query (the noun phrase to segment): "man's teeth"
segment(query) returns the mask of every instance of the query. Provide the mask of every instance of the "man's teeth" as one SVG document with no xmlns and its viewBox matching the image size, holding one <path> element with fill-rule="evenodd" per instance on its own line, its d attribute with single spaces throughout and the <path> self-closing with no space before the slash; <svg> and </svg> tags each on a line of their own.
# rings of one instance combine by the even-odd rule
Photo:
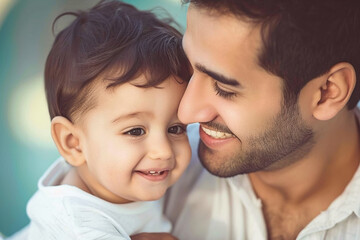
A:
<svg viewBox="0 0 360 240">
<path fill-rule="evenodd" d="M 233 137 L 233 135 L 228 133 L 217 131 L 212 130 L 202 127 L 202 130 L 208 135 L 214 138 L 220 139 L 229 138 Z"/>
</svg>

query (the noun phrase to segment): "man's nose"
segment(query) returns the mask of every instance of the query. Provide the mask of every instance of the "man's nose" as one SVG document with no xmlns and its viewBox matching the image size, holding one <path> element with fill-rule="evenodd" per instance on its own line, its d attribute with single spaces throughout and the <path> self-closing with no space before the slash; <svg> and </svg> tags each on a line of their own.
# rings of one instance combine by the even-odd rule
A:
<svg viewBox="0 0 360 240">
<path fill-rule="evenodd" d="M 216 118 L 217 113 L 212 101 L 214 93 L 210 82 L 206 79 L 201 79 L 197 78 L 193 75 L 180 102 L 178 113 L 179 118 L 183 123 L 188 124 L 198 122 L 208 122 Z"/>
</svg>

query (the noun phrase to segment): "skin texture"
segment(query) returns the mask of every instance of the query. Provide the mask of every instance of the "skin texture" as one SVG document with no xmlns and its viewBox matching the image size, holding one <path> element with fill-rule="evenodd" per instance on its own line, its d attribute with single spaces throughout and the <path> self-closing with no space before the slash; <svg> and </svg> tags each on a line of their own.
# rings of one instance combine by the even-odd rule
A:
<svg viewBox="0 0 360 240">
<path fill-rule="evenodd" d="M 185 123 L 200 122 L 200 135 L 199 156 L 204 167 L 213 174 L 222 177 L 226 177 L 249 172 L 249 177 L 257 197 L 262 200 L 262 208 L 268 232 L 268 239 L 294 239 L 303 228 L 322 211 L 326 210 L 333 200 L 342 193 L 357 169 L 360 160 L 358 128 L 354 111 L 347 109 L 346 105 L 354 89 L 356 82 L 355 70 L 350 63 L 340 62 L 331 67 L 326 74 L 313 79 L 304 86 L 295 102 L 283 98 L 283 80 L 262 69 L 258 64 L 258 55 L 261 51 L 262 43 L 260 36 L 260 26 L 244 21 L 240 17 L 208 10 L 190 4 L 188 12 L 187 27 L 183 41 L 183 46 L 193 68 L 194 73 L 179 106 L 179 119 Z"/>
<path fill-rule="evenodd" d="M 149 240 L 153 239 L 160 240 L 177 240 L 179 239 L 175 237 L 168 233 L 142 233 L 131 236 L 131 239 L 134 240 Z"/>
<path fill-rule="evenodd" d="M 184 48 L 194 68 L 194 74 L 182 102 L 179 114 L 183 121 L 189 122 L 196 121 L 203 122 L 202 127 L 213 130 L 234 134 L 231 138 L 215 143 L 200 129 L 201 140 L 199 148 L 199 156 L 204 166 L 215 175 L 223 177 L 230 177 L 238 174 L 252 172 L 264 169 L 275 169 L 289 164 L 301 158 L 313 145 L 313 133 L 302 118 L 297 104 L 290 103 L 283 99 L 282 92 L 282 83 L 280 79 L 271 75 L 259 67 L 256 62 L 260 44 L 259 30 L 239 21 L 230 21 L 230 17 L 214 18 L 194 10 L 190 8 L 188 14 L 188 26 L 183 42 Z M 218 82 L 203 70 L 203 66 L 207 70 L 234 80 L 239 85 L 231 86 Z M 211 28 L 203 28 L 202 25 L 211 25 Z M 237 52 L 232 49 L 239 49 Z"/>
<path fill-rule="evenodd" d="M 106 89 L 105 81 L 99 81 L 94 92 L 96 96 L 96 106 L 84 114 L 81 119 L 73 124 L 63 117 L 56 117 L 52 122 L 52 133 L 59 150 L 66 160 L 75 167 L 67 176 L 62 184 L 74 185 L 100 198 L 113 203 L 125 203 L 135 201 L 142 201 L 155 200 L 161 198 L 165 192 L 181 175 L 189 163 L 191 152 L 186 133 L 186 125 L 182 124 L 177 117 L 178 105 L 186 86 L 185 82 L 181 84 L 172 77 L 166 80 L 157 87 L 141 88 L 133 85 L 142 83 L 146 80 L 142 76 L 137 79 L 114 88 Z M 140 172 L 157 171 L 166 171 L 160 176 L 147 177 Z"/>
</svg>

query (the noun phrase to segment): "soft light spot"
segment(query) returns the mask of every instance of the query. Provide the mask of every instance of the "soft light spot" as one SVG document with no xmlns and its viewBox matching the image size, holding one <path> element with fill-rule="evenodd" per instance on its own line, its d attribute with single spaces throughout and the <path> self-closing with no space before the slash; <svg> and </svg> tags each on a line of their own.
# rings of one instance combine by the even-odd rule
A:
<svg viewBox="0 0 360 240">
<path fill-rule="evenodd" d="M 40 147 L 53 147 L 54 145 L 51 138 L 50 129 L 50 120 L 47 108 L 43 82 L 43 77 L 38 76 L 24 81 L 16 87 L 11 94 L 8 107 L 8 117 L 10 129 L 14 136 L 20 141 L 26 144 L 37 145 Z"/>
<path fill-rule="evenodd" d="M 4 20 L 8 13 L 15 4 L 17 2 L 14 0 L 0 0 L 0 29 L 2 24 L 2 23 Z"/>
</svg>

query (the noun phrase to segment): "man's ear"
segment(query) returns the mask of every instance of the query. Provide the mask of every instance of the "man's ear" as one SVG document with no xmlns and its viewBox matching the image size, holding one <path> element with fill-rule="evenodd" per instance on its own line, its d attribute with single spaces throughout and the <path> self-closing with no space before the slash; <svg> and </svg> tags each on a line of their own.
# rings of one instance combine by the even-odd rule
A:
<svg viewBox="0 0 360 240">
<path fill-rule="evenodd" d="M 59 152 L 64 158 L 67 162 L 73 166 L 78 166 L 82 165 L 85 161 L 84 155 L 80 146 L 80 137 L 77 129 L 72 122 L 70 122 L 66 117 L 57 116 L 52 119 L 51 124 L 51 131 L 52 137 L 56 145 Z"/>
<path fill-rule="evenodd" d="M 326 77 L 321 80 L 322 81 L 319 85 L 318 94 L 316 105 L 313 110 L 313 115 L 316 119 L 321 120 L 328 120 L 334 117 L 340 111 L 345 107 L 349 100 L 354 89 L 356 82 L 356 74 L 354 69 L 352 65 L 344 62 L 345 63 L 339 63 L 333 66 L 328 73 L 325 73 Z"/>
</svg>

